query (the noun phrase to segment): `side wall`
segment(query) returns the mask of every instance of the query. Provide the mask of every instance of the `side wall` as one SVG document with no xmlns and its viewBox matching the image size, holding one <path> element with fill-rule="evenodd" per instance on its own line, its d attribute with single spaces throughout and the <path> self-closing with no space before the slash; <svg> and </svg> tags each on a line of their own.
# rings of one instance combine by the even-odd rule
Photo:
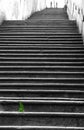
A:
<svg viewBox="0 0 84 130">
<path fill-rule="evenodd" d="M 56 7 L 56 3 L 59 3 L 57 4 L 59 8 L 63 8 L 65 3 L 65 0 L 4 0 L 0 0 L 0 22 L 2 22 L 4 20 L 23 20 L 27 18 L 33 13 L 37 11 L 43 10 L 43 9 L 47 7 L 48 8 L 50 8 L 51 6 L 50 7 L 51 3 L 50 5 L 51 1 L 52 1 L 52 6 L 53 7 Z"/>
<path fill-rule="evenodd" d="M 79 29 L 79 31 L 83 36 L 83 40 L 84 38 L 84 24 L 83 20 L 84 10 L 84 0 L 67 0 L 67 12 L 70 20 L 76 20 L 77 25 Z"/>
<path fill-rule="evenodd" d="M 7 20 L 23 20 L 30 16 L 33 12 L 39 11 L 45 8 L 46 8 L 46 6 L 45 1 L 47 0 L 0 0 L 0 21 L 3 21 L 4 19 Z"/>
</svg>

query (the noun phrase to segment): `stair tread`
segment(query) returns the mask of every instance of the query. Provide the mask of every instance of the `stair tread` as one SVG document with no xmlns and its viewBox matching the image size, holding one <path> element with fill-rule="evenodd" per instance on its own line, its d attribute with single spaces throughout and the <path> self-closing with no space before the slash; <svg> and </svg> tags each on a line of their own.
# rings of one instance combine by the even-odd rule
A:
<svg viewBox="0 0 84 130">
<path fill-rule="evenodd" d="M 40 74 L 41 73 L 42 74 L 46 73 L 47 74 L 84 74 L 84 72 L 82 71 L 75 71 L 77 72 L 73 71 L 45 71 L 47 70 L 43 71 L 22 71 L 24 70 L 20 71 L 12 71 L 14 70 L 11 71 L 7 70 L 9 71 L 4 71 L 6 70 L 2 71 L 0 69 L 0 74 L 4 73 L 2 74 L 7 73 L 22 73 L 22 74 L 26 73 L 31 74 L 32 73 L 37 74 L 35 73 Z"/>
<path fill-rule="evenodd" d="M 73 127 L 67 126 L 24 126 L 20 125 L 22 126 L 0 126 L 0 129 L 16 129 L 14 130 L 19 129 L 23 130 L 28 129 L 26 130 L 31 129 L 31 130 L 33 129 L 44 130 L 42 129 L 47 130 L 52 130 L 50 129 L 55 130 L 84 130 L 84 127 L 75 127 L 71 126 Z"/>
<path fill-rule="evenodd" d="M 77 78 L 74 77 L 70 78 L 72 77 L 67 78 L 66 76 L 66 78 L 62 77 L 63 78 L 59 77 L 61 78 L 53 77 L 32 77 L 34 76 L 30 77 L 23 77 L 21 76 L 17 77 L 13 77 L 9 76 L 11 77 L 7 76 L 8 77 L 3 76 L 1 78 L 0 76 L 0 80 L 3 79 L 11 79 L 9 80 L 13 79 L 17 79 L 15 80 L 21 79 L 25 79 L 38 80 L 84 80 L 84 77 L 82 78 L 83 77 L 79 78 L 75 77 Z"/>
<path fill-rule="evenodd" d="M 40 65 L 42 66 L 36 66 L 38 65 L 34 66 L 28 66 L 24 65 L 26 66 L 21 65 L 23 66 L 19 65 L 15 66 L 17 65 L 13 66 L 15 65 L 6 66 L 8 65 L 4 66 L 6 65 L 2 66 L 0 66 L 0 68 L 22 68 L 20 67 L 25 68 L 84 68 L 84 66 L 80 65 L 81 66 L 70 66 L 68 65 L 64 66 L 66 65 L 62 66 L 55 66 L 57 65 L 47 66 L 49 65 L 44 66 Z"/>
<path fill-rule="evenodd" d="M 10 83 L 5 83 L 7 82 L 4 83 L 0 83 L 1 86 L 27 86 L 25 85 L 30 86 L 51 86 L 51 85 L 55 86 L 59 85 L 57 86 L 74 86 L 72 87 L 77 86 L 83 87 L 84 85 L 84 83 L 20 83 L 22 82 L 18 83 L 14 82 Z M 47 81 L 46 80 L 46 82 L 47 82 Z"/>
<path fill-rule="evenodd" d="M 12 52 L 8 52 L 8 51 L 7 49 L 7 53 L 5 49 L 5 53 L 3 53 L 4 49 L 1 54 L 0 52 L 1 57 L 2 56 L 17 56 L 15 55 L 20 56 L 22 55 L 23 57 L 26 56 L 37 56 L 35 57 L 39 56 L 37 57 L 42 56 L 46 56 L 44 57 L 49 56 L 47 57 L 51 56 L 50 57 L 54 56 L 54 57 L 58 55 L 60 56 L 61 55 L 68 55 L 66 56 L 70 55 L 75 56 L 73 55 L 78 56 L 84 56 L 83 51 L 84 53 L 84 51 L 78 50 L 80 51 L 73 51 L 75 50 L 71 51 L 69 51 L 63 50 L 65 51 L 61 51 L 57 50 L 59 51 L 56 50 L 55 54 L 52 50 L 51 54 L 50 52 L 46 53 L 47 52 L 40 53 L 42 52 L 33 53 L 30 49 L 29 54 L 28 51 L 28 50 L 18 50 L 16 51 L 15 49 L 16 53 Z M 25 53 L 26 51 L 27 51 L 27 53 Z M 11 49 L 10 51 L 12 51 Z M 14 50 L 13 49 L 13 51 L 14 51 Z M 18 53 L 17 54 L 17 52 L 18 52 Z M 24 53 L 21 53 L 22 52 Z M 31 52 L 31 53 L 30 54 L 30 52 Z M 67 62 L 67 61 L 66 60 L 66 62 Z"/>
<path fill-rule="evenodd" d="M 79 103 L 79 102 L 74 102 L 76 101 L 80 101 L 80 103 L 81 104 L 83 104 L 84 102 L 84 98 L 68 98 L 58 97 L 60 98 L 52 97 L 1 97 L 0 95 L 0 103 L 5 101 L 5 102 L 9 103 L 10 101 L 13 102 L 14 101 L 15 102 L 16 100 L 17 104 L 20 100 L 21 101 L 25 102 L 26 100 L 26 104 L 27 102 L 28 104 L 31 99 L 33 101 L 30 103 L 42 103 L 41 101 L 44 101 L 43 103 L 60 103 L 60 104 L 63 103 L 66 104 L 64 103 L 68 103 L 68 104 L 73 102 L 67 102 L 70 101 L 75 101 L 72 103 Z M 45 102 L 46 101 L 45 100 L 49 101 L 50 102 Z M 33 102 L 34 99 L 36 102 Z M 54 102 L 51 101 L 54 100 Z M 62 102 L 62 101 L 63 101 L 64 102 Z M 81 103 L 81 101 L 82 101 L 82 102 Z"/>
<path fill-rule="evenodd" d="M 68 112 L 21 112 L 23 113 L 19 112 L 0 112 L 0 116 L 3 115 L 11 116 L 9 115 L 17 116 L 15 115 L 20 116 L 29 116 L 27 115 L 34 116 L 38 116 L 36 115 L 41 116 L 66 116 L 70 117 L 74 116 L 74 118 L 77 117 L 84 117 L 84 113 L 77 113 L 73 112 L 75 113 L 71 112 L 72 113 Z"/>
</svg>

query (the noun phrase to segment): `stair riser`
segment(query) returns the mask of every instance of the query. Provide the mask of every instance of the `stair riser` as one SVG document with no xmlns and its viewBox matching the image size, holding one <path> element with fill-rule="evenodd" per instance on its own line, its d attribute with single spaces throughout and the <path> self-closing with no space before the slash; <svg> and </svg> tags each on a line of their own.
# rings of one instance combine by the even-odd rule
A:
<svg viewBox="0 0 84 130">
<path fill-rule="evenodd" d="M 41 23 L 41 22 L 32 23 L 34 22 L 30 22 L 29 21 L 28 26 L 32 27 L 31 26 L 37 27 L 35 26 L 41 27 L 43 25 L 49 27 L 53 26 L 52 27 L 58 27 L 56 26 L 61 27 L 68 27 L 66 28 L 70 27 L 77 28 L 77 25 L 69 23 L 67 24 L 63 23 L 65 24 L 61 23 L 59 23 L 59 20 L 58 23 L 55 22 L 54 21 L 52 26 L 52 22 L 48 23 L 47 21 L 46 23 L 44 22 Z M 12 27 L 17 27 L 13 25 L 12 26 L 10 25 L 6 25 L 6 26 L 10 27 L 14 26 Z M 21 25 L 17 25 L 19 26 L 23 26 L 23 24 L 19 24 Z M 24 26 L 25 28 L 25 25 Z M 4 25 L 4 27 L 5 27 L 5 26 Z"/>
<path fill-rule="evenodd" d="M 18 44 L 14 43 L 10 44 L 12 43 L 7 43 L 3 44 L 0 44 L 0 47 L 3 47 L 3 49 L 9 47 L 8 49 L 12 48 L 12 46 L 14 51 L 14 48 L 18 48 L 16 49 L 20 48 L 18 49 L 22 48 L 25 49 L 23 48 L 30 49 L 30 52 L 33 48 L 34 49 L 38 51 L 39 48 L 40 50 L 43 49 L 45 53 L 46 49 L 48 52 L 48 50 L 52 52 L 53 49 L 53 51 L 59 49 L 65 49 L 63 50 L 68 49 L 72 49 L 70 48 L 75 49 L 83 49 L 84 47 L 83 48 L 82 44 L 78 43 L 80 44 L 73 43 L 75 44 L 55 44 L 57 45 L 53 44 L 52 45 L 48 43 L 48 44 L 41 43 L 43 44 L 41 44 L 37 43 L 39 44 L 33 43 L 34 44 L 29 44 L 23 43 L 25 44 L 21 43 L 16 43 Z M 1 50 L 0 49 L 0 51 L 1 51 Z"/>
<path fill-rule="evenodd" d="M 20 46 L 22 45 L 18 46 L 20 45 L 14 46 L 9 46 L 5 45 L 7 46 L 3 46 L 3 49 L 1 45 L 0 51 L 0 55 L 36 55 L 40 56 L 44 55 L 47 56 L 47 55 L 51 56 L 55 56 L 59 54 L 59 55 L 63 54 L 64 55 L 68 54 L 66 55 L 84 55 L 84 51 L 83 48 L 77 47 L 79 48 L 75 48 L 71 47 L 69 48 L 65 48 L 57 47 L 56 49 L 56 46 L 52 46 L 52 49 L 51 47 L 50 49 L 51 46 L 48 46 L 48 49 L 47 46 L 39 46 L 41 45 L 37 46 L 29 46 L 31 45 L 27 46 Z"/>
<path fill-rule="evenodd" d="M 84 70 L 84 68 L 83 70 L 80 66 L 80 68 L 76 68 L 76 66 L 73 68 L 69 66 L 68 68 L 64 68 L 62 65 L 61 68 L 57 67 L 53 68 L 41 67 L 43 68 L 39 67 L 40 68 L 32 67 L 33 68 L 28 67 L 24 67 L 23 66 L 21 67 L 17 67 L 19 66 L 15 67 L 8 66 L 10 67 L 3 66 L 5 67 L 0 67 L 0 71 L 45 71 L 43 70 L 48 71 L 67 71 L 65 72 L 70 71 L 78 72 L 77 71 L 83 72 Z"/>
<path fill-rule="evenodd" d="M 49 14 L 47 15 L 47 14 L 43 15 L 41 14 L 41 19 L 40 16 L 33 17 L 33 18 L 30 16 L 30 20 L 48 20 L 48 19 L 51 20 L 52 18 L 53 20 L 58 20 L 58 18 L 61 18 L 61 20 L 67 20 L 68 17 L 67 16 L 66 14 L 63 14 L 63 13 L 62 14 L 59 14 L 60 13 L 52 14 L 52 16 Z M 45 18 L 46 17 L 46 18 Z M 62 18 L 63 18 L 63 19 Z M 65 18 L 65 19 L 64 19 Z"/>
<path fill-rule="evenodd" d="M 72 31 L 75 32 L 73 33 L 78 32 L 78 30 L 41 30 L 43 29 L 39 30 L 32 30 L 22 29 L 24 30 L 20 29 L 14 29 L 8 30 L 10 29 L 5 30 L 7 29 L 3 30 L 4 29 L 0 30 L 0 32 L 6 32 L 4 31 L 9 32 L 25 32 L 23 31 L 28 32 L 53 32 L 57 33 L 60 32 L 58 33 L 62 32 L 66 32 L 71 33 Z"/>
<path fill-rule="evenodd" d="M 24 62 L 20 63 L 16 62 L 18 63 L 0 63 L 0 66 L 42 66 L 40 65 L 45 66 L 43 65 L 48 66 L 54 66 L 52 65 L 59 66 L 84 66 L 84 62 L 82 63 L 83 62 L 79 63 L 80 62 L 76 63 L 72 63 L 74 62 L 69 63 L 65 62 L 67 63 L 60 62 L 62 63 L 57 62 L 59 63 L 22 63 Z"/>
<path fill-rule="evenodd" d="M 37 19 L 29 19 L 28 22 L 20 21 L 19 22 L 15 21 L 15 23 L 13 20 L 11 24 L 10 20 L 8 23 L 6 20 L 6 23 L 3 23 L 2 26 L 7 25 L 5 26 L 10 25 L 8 26 L 13 25 L 28 25 L 30 23 L 35 23 L 32 25 L 40 23 L 42 25 L 46 24 L 47 22 L 49 24 L 50 22 L 52 26 L 54 22 L 56 24 L 60 24 L 64 25 L 62 24 L 67 25 L 72 25 L 76 26 L 76 22 L 70 21 L 69 22 L 66 18 L 66 20 L 62 19 L 54 19 L 56 18 L 52 19 L 53 18 L 49 19 L 51 18 L 46 19 L 48 18 L 43 19 L 39 19 L 35 18 Z M 42 24 L 43 23 L 45 24 Z"/>
<path fill-rule="evenodd" d="M 9 44 L 13 44 L 11 43 L 16 44 L 27 44 L 25 45 L 32 44 L 40 44 L 38 45 L 43 44 L 45 44 L 44 47 L 45 45 L 48 46 L 47 44 L 55 44 L 53 45 L 60 44 L 68 44 L 66 45 L 71 44 L 83 44 L 82 38 L 81 40 L 77 39 L 79 40 L 76 39 L 68 40 L 69 39 L 63 40 L 58 39 L 60 40 L 51 40 L 53 39 L 49 40 L 36 40 L 30 39 L 32 40 L 26 40 L 28 39 L 23 40 L 19 39 L 21 40 L 17 39 L 12 40 L 14 39 L 9 40 L 11 39 L 7 40 L 3 39 L 5 40 L 1 39 L 0 42 L 1 46 L 3 43 L 3 45 L 8 43 Z"/>
<path fill-rule="evenodd" d="M 53 36 L 52 34 L 51 36 L 49 35 L 50 36 L 46 35 L 45 36 L 43 35 L 40 36 L 40 35 L 35 36 L 37 35 L 30 35 L 32 36 L 28 35 L 17 35 L 19 34 L 15 35 L 16 34 L 12 35 L 11 34 L 9 35 L 4 34 L 6 35 L 4 35 L 0 34 L 0 40 L 2 38 L 3 39 L 7 38 L 6 39 L 12 38 L 11 39 L 13 38 L 14 39 L 20 38 L 18 39 L 22 38 L 20 39 L 24 38 L 25 40 L 25 38 L 29 39 L 33 39 L 34 38 L 38 40 L 39 38 L 44 39 L 44 38 L 53 39 L 61 39 L 59 40 L 64 39 L 65 40 L 69 38 L 69 40 L 72 39 L 72 40 L 75 39 L 82 39 L 81 35 L 67 35 L 67 34 L 62 36 L 62 34 L 58 35 L 57 34 Z"/>
<path fill-rule="evenodd" d="M 5 74 L 5 76 L 14 77 L 12 76 L 17 77 L 21 77 L 19 76 L 26 77 L 26 76 L 29 77 L 27 76 L 34 77 L 53 77 L 57 78 L 55 77 L 60 78 L 66 78 L 64 77 L 71 78 L 75 78 L 73 77 L 79 78 L 83 78 L 84 73 L 79 72 L 78 74 L 73 72 L 71 74 L 70 72 L 64 73 L 60 72 L 62 73 L 57 72 L 59 73 L 44 73 L 46 72 L 43 73 L 39 72 L 39 74 L 37 70 L 36 73 L 31 72 L 31 73 L 23 71 L 23 73 L 19 73 L 22 71 L 16 73 L 16 71 L 11 73 L 10 71 L 6 72 L 2 71 L 0 71 L 0 77 L 4 77 Z M 66 71 L 65 70 L 65 72 L 66 72 Z"/>
<path fill-rule="evenodd" d="M 83 39 L 81 38 L 61 38 L 63 37 L 59 38 L 51 38 L 53 37 L 49 38 L 40 38 L 36 37 L 38 38 L 32 38 L 34 37 L 30 38 L 22 37 L 24 38 L 18 37 L 13 38 L 9 37 L 7 38 L 3 37 L 5 38 L 1 37 L 0 40 L 0 41 L 4 40 L 3 41 L 7 40 L 7 41 L 11 40 L 9 41 L 24 41 L 22 40 L 27 41 L 72 41 L 70 40 L 74 41 L 78 41 L 76 40 L 81 41 Z"/>
<path fill-rule="evenodd" d="M 10 115 L 7 114 L 5 115 L 0 116 L 0 124 L 1 126 L 5 126 L 9 125 L 13 126 L 15 125 L 16 127 L 16 125 L 20 126 L 18 125 L 29 126 L 27 125 L 34 126 L 60 126 L 61 123 L 61 126 L 71 126 L 75 127 L 77 126 L 81 127 L 84 126 L 84 122 L 82 121 L 84 121 L 84 117 L 80 117 L 80 119 L 78 115 L 78 117 L 60 116 L 55 116 L 55 115 L 53 116 L 49 115 L 51 116 L 47 116 L 45 115 L 43 116 L 39 115 L 40 116 L 35 115 L 37 116 L 33 115 L 35 116 L 31 115 L 33 116 L 27 115 L 28 116 L 24 115 L 22 116 L 18 115 L 14 115 L 12 114 Z"/>
<path fill-rule="evenodd" d="M 66 54 L 64 55 L 50 56 L 50 57 L 47 55 L 48 56 L 44 55 L 38 55 L 40 56 L 37 55 L 33 56 L 35 55 L 31 56 L 33 55 L 27 56 L 28 55 L 24 56 L 19 56 L 21 55 L 17 56 L 19 55 L 13 56 L 9 55 L 11 56 L 0 56 L 0 60 L 3 61 L 22 61 L 20 62 L 24 61 L 28 61 L 31 62 L 29 61 L 34 62 L 32 61 L 39 62 L 39 61 L 43 62 L 41 61 L 46 62 L 84 62 L 84 58 L 83 57 L 84 55 L 68 55 Z"/>
<path fill-rule="evenodd" d="M 14 55 L 21 56 L 39 56 L 37 57 L 42 56 L 50 56 L 51 57 L 52 56 L 63 55 L 61 54 L 66 55 L 71 55 L 75 56 L 73 55 L 79 56 L 77 55 L 81 56 L 84 55 L 84 50 L 82 48 L 78 50 L 77 49 L 71 50 L 69 48 L 69 51 L 66 47 L 65 50 L 61 48 L 59 49 L 58 47 L 57 49 L 53 47 L 54 48 L 49 49 L 51 48 L 48 49 L 46 46 L 46 48 L 41 48 L 40 50 L 40 47 L 35 48 L 37 49 L 33 48 L 31 50 L 30 45 L 28 49 L 26 48 L 29 46 L 21 48 L 23 47 L 21 46 L 19 47 L 18 45 L 17 49 L 15 45 L 13 49 L 13 46 L 12 49 L 9 45 L 9 48 L 6 48 L 6 45 L 4 50 L 4 47 L 3 50 L 0 50 L 0 55 L 6 56 L 4 55 L 12 56 L 10 55 L 16 56 Z M 47 48 L 48 50 L 45 49 Z"/>
<path fill-rule="evenodd" d="M 82 38 L 32 38 L 34 37 L 30 38 L 25 38 L 27 37 L 22 38 L 18 37 L 12 38 L 11 37 L 7 38 L 3 37 L 5 38 L 0 38 L 0 41 L 4 40 L 2 41 L 24 41 L 22 40 L 27 41 L 82 41 Z"/>
<path fill-rule="evenodd" d="M 62 58 L 58 59 L 54 60 L 56 59 L 49 60 L 51 59 L 48 60 L 44 59 L 40 59 L 39 61 L 39 58 L 33 59 L 35 58 L 30 59 L 26 58 L 24 60 L 24 57 L 22 58 L 17 57 L 19 58 L 14 58 L 14 56 L 12 60 L 10 56 L 10 58 L 5 58 L 7 57 L 3 58 L 4 57 L 0 58 L 1 62 L 0 66 L 8 66 L 6 65 L 11 66 L 13 66 L 13 64 L 17 66 L 23 66 L 23 67 L 27 66 L 31 66 L 32 64 L 32 67 L 36 66 L 34 67 L 38 66 L 38 67 L 42 66 L 47 68 L 49 65 L 51 69 L 51 67 L 54 68 L 52 67 L 56 68 L 54 67 L 59 68 L 63 67 L 63 69 L 65 65 L 66 67 L 69 66 L 68 69 L 70 67 L 74 67 L 78 68 L 79 67 L 83 67 L 84 63 L 84 59 L 79 59 L 79 60 L 74 58 L 74 59 L 69 58 L 71 59 L 66 58 L 67 59 Z M 45 63 L 47 62 L 52 62 L 50 63 Z M 19 60 L 20 63 L 18 63 Z M 6 63 L 9 62 L 11 63 Z M 37 63 L 40 62 L 42 63 Z M 66 63 L 69 62 L 71 63 Z M 68 59 L 68 61 L 66 60 Z M 78 63 L 75 63 L 76 62 Z"/>
<path fill-rule="evenodd" d="M 13 91 L 11 87 L 10 91 L 6 90 L 7 91 L 4 90 L 3 92 L 0 88 L 0 98 L 3 97 L 4 97 L 5 101 L 7 98 L 5 97 L 9 97 L 11 99 L 15 97 L 19 98 L 23 98 L 22 99 L 26 97 L 29 98 L 33 99 L 31 98 L 35 99 L 36 98 L 40 99 L 38 98 L 50 98 L 48 99 L 53 98 L 58 98 L 56 99 L 61 98 L 65 98 L 67 99 L 65 100 L 70 100 L 66 98 L 71 98 L 71 99 L 74 98 L 74 100 L 77 99 L 82 100 L 80 98 L 84 99 L 82 98 L 84 98 L 84 93 L 82 92 L 83 93 L 79 92 L 68 92 L 68 89 L 67 92 L 61 92 L 60 90 L 57 92 L 56 93 L 54 89 L 52 93 L 52 90 L 48 92 L 48 89 L 47 92 L 41 91 L 40 92 L 40 87 L 37 91 L 36 93 L 35 88 L 33 91 L 31 88 L 29 92 L 28 90 L 26 91 L 22 90 L 24 91 Z M 81 106 L 80 102 L 79 105 L 80 106 Z M 83 103 L 82 106 L 84 105 Z M 72 89 L 74 89 L 73 87 Z M 60 103 L 59 104 L 60 106 Z M 76 107 L 76 104 L 75 105 Z M 11 107 L 10 108 L 11 110 Z"/>
<path fill-rule="evenodd" d="M 24 28 L 22 27 L 26 28 L 24 27 L 31 28 L 38 28 L 36 27 L 40 28 L 38 27 L 43 28 L 47 27 L 45 28 L 51 28 L 56 27 L 60 28 L 60 26 L 55 25 L 57 26 L 53 26 L 53 23 L 51 26 L 45 25 L 39 25 L 41 26 L 35 25 L 29 25 L 25 23 L 26 24 L 13 24 L 9 23 L 11 24 L 5 23 L 6 24 L 2 23 L 2 25 L 0 25 L 1 28 L 5 28 L 6 26 L 6 28 L 10 27 L 8 28 L 17 27 L 19 28 L 20 27 Z M 77 28 L 77 26 L 75 22 L 74 24 L 76 25 L 72 26 L 71 25 L 67 26 L 69 29 L 70 27 L 73 28 L 73 27 Z M 66 29 L 66 25 L 64 26 Z M 7 21 L 6 20 L 6 22 L 7 22 Z"/>
<path fill-rule="evenodd" d="M 78 104 L 71 104 L 67 103 L 69 104 L 65 103 L 50 103 L 52 104 L 48 103 L 36 103 L 32 102 L 34 103 L 23 103 L 24 107 L 24 111 L 27 112 L 80 112 L 80 113 L 84 112 L 84 108 L 83 110 L 84 106 L 84 104 L 80 105 L 82 104 L 76 105 Z M 11 103 L 4 102 L 6 103 L 3 102 L 1 103 L 0 104 L 0 110 L 5 111 L 12 111 L 10 112 L 17 111 L 18 113 L 19 109 L 19 102 L 15 103 L 11 102 Z"/>
<path fill-rule="evenodd" d="M 55 83 L 60 84 L 58 83 L 62 84 L 60 83 L 66 83 L 64 84 L 68 83 L 68 84 L 72 83 L 73 85 L 73 83 L 77 84 L 75 83 L 80 84 L 84 84 L 84 79 L 76 80 L 78 79 L 67 79 L 63 80 L 65 79 L 59 79 L 61 78 L 54 80 L 48 79 L 50 80 L 44 79 L 45 80 L 39 79 L 22 79 L 24 78 L 18 79 L 19 78 L 15 79 L 17 78 L 13 79 L 12 80 L 9 76 L 9 79 L 3 79 L 5 78 L 1 79 L 0 80 L 0 84 L 3 83 L 1 84 L 6 83 L 17 83 L 15 84 L 19 83 L 23 83 L 36 84 L 41 83 L 39 84 L 46 83 L 47 85 L 47 82 L 52 84 Z"/>
<path fill-rule="evenodd" d="M 52 22 L 54 23 L 51 22 L 53 21 L 48 22 L 47 20 L 46 22 L 44 21 L 41 22 L 41 21 L 36 22 L 38 21 L 34 22 L 30 21 L 29 23 L 28 21 L 28 25 L 33 26 L 31 25 L 38 26 L 42 26 L 40 25 L 48 26 L 52 26 L 52 25 L 53 24 L 54 27 L 55 26 L 60 26 L 61 24 L 62 27 L 66 26 L 66 27 L 70 26 L 77 27 L 75 24 L 71 23 L 64 23 L 66 22 L 63 23 L 59 21 L 58 22 L 54 21 Z"/>
<path fill-rule="evenodd" d="M 35 37 L 37 38 L 38 37 L 42 38 L 40 37 L 44 38 L 43 37 L 51 38 L 49 37 L 55 38 L 53 37 L 58 38 L 62 38 L 60 37 L 65 38 L 63 37 L 67 38 L 65 37 L 74 38 L 72 37 L 76 38 L 80 38 L 82 36 L 80 34 L 74 33 L 45 33 L 47 34 L 43 33 L 36 33 L 38 34 L 34 33 L 30 33 L 30 35 L 27 31 L 27 33 L 19 33 L 21 32 L 17 33 L 11 32 L 12 33 L 8 33 L 4 32 L 6 33 L 0 33 L 0 37 L 32 37 L 30 38 Z"/>
<path fill-rule="evenodd" d="M 78 46 L 74 47 L 76 46 L 61 46 L 57 45 L 57 46 L 52 45 L 51 47 L 51 45 L 47 47 L 46 44 L 44 47 L 41 43 L 41 45 L 36 44 L 34 45 L 30 45 L 30 44 L 25 46 L 25 45 L 22 44 L 22 45 L 17 44 L 16 46 L 16 44 L 14 45 L 11 44 L 11 45 L 6 46 L 8 45 L 1 45 L 0 47 L 4 46 L 3 47 L 3 49 L 4 50 L 0 49 L 0 54 L 6 53 L 8 52 L 8 54 L 14 53 L 12 54 L 18 54 L 16 53 L 23 54 L 21 53 L 27 54 L 28 52 L 28 54 L 32 53 L 36 53 L 37 54 L 42 52 L 44 54 L 51 54 L 52 55 L 56 53 L 68 53 L 66 52 L 72 53 L 70 52 L 75 53 L 83 53 L 84 51 L 84 47 Z M 6 50 L 7 47 L 7 52 Z M 1 52 L 3 51 L 3 53 Z"/>
<path fill-rule="evenodd" d="M 17 26 L 13 27 L 9 26 L 10 27 L 2 27 L 1 26 L 0 31 L 9 30 L 7 31 L 13 30 L 17 30 L 15 31 L 20 30 L 24 30 L 25 33 L 26 30 L 29 31 L 27 30 L 32 31 L 41 31 L 39 30 L 43 31 L 42 30 L 46 31 L 50 30 L 51 31 L 63 31 L 61 30 L 66 31 L 68 31 L 73 30 L 71 31 L 75 31 L 79 30 L 75 27 L 71 28 L 73 27 L 69 28 L 71 27 L 64 27 L 60 28 L 62 27 L 56 27 L 58 26 L 54 27 L 52 25 L 52 29 L 51 27 L 45 27 L 47 26 L 43 27 L 24 27 L 26 26 L 20 27 L 15 27 Z"/>
<path fill-rule="evenodd" d="M 70 44 L 74 45 L 72 44 L 79 44 L 77 45 L 82 44 L 83 44 L 83 43 L 82 39 L 81 41 L 50 41 L 46 40 L 48 41 L 0 41 L 0 44 L 13 44 L 11 43 L 16 44 L 60 44 L 58 45 L 62 44 L 66 45 L 65 44 L 67 45 Z"/>
<path fill-rule="evenodd" d="M 52 26 L 30 26 L 26 25 L 28 26 L 24 25 L 21 26 L 19 25 L 20 26 L 16 25 L 15 26 L 13 25 L 11 26 L 0 26 L 0 30 L 9 29 L 29 29 L 38 30 L 36 29 L 40 30 L 38 29 L 47 30 L 45 29 L 50 30 L 57 30 L 55 29 L 63 30 L 61 29 L 68 30 L 74 30 L 74 29 L 78 30 L 77 27 L 65 27 L 67 26 L 62 27 L 54 26 L 56 27 Z"/>
<path fill-rule="evenodd" d="M 15 130 L 19 130 L 17 129 L 22 130 L 68 130 L 69 129 L 70 130 L 75 129 L 73 130 L 77 130 L 79 129 L 75 127 L 74 129 L 74 127 L 70 128 L 66 127 L 68 128 L 62 127 L 58 127 L 60 126 L 53 128 L 52 126 L 50 127 L 44 127 L 38 126 L 40 127 L 36 126 L 38 127 L 35 126 L 34 128 L 30 127 L 26 127 L 26 129 L 24 125 L 24 127 L 20 126 L 21 127 L 16 126 L 10 127 L 12 126 L 8 127 L 4 127 L 6 128 L 1 127 L 0 130 L 12 130 L 10 129 Z M 82 126 L 81 128 L 78 128 L 82 130 L 83 130 Z"/>
<path fill-rule="evenodd" d="M 47 90 L 45 89 L 52 90 L 50 89 L 54 90 L 58 90 L 56 89 L 63 90 L 67 90 L 65 89 L 70 90 L 83 90 L 84 92 L 84 85 L 79 84 L 81 85 L 77 84 L 79 85 L 75 84 L 77 85 L 73 84 L 75 85 L 71 84 L 64 84 L 60 85 L 59 83 L 59 85 L 55 84 L 56 85 L 50 84 L 51 85 L 45 84 L 47 85 L 41 84 L 43 85 L 35 84 L 21 84 L 23 83 L 19 84 L 18 83 L 16 84 L 12 83 L 8 84 L 10 83 L 6 84 L 8 83 L 4 84 L 0 84 L 0 89 L 19 89 L 19 90 L 24 88 L 25 89 L 30 89 L 39 90 L 37 89 L 43 90 Z M 52 89 L 51 87 L 52 85 Z"/>
</svg>

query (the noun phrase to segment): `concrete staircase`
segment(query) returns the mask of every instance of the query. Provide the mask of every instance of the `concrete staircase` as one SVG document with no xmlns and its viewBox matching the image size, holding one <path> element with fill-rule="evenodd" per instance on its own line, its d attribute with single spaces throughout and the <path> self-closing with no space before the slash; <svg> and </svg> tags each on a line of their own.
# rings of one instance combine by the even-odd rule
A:
<svg viewBox="0 0 84 130">
<path fill-rule="evenodd" d="M 62 9 L 45 9 L 44 11 L 38 12 L 34 14 L 28 19 L 24 21 L 5 21 L 0 27 L 0 130 L 59 130 L 84 130 L 84 48 L 82 38 L 78 31 L 75 21 L 69 21 L 66 12 Z M 19 111 L 20 103 L 22 103 L 25 111 L 21 112 Z"/>
</svg>

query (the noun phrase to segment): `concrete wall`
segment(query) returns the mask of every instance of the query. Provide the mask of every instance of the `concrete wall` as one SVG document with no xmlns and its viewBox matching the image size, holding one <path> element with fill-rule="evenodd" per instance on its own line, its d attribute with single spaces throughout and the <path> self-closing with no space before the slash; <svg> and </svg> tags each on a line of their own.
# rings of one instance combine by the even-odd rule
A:
<svg viewBox="0 0 84 130">
<path fill-rule="evenodd" d="M 83 14 L 83 29 L 82 27 L 83 33 L 82 32 L 83 35 L 83 41 L 84 39 L 84 0 L 82 0 L 82 4 Z"/>
<path fill-rule="evenodd" d="M 84 39 L 84 24 L 83 20 L 84 8 L 84 0 L 66 0 L 68 1 L 67 6 L 68 8 L 67 9 L 68 15 L 70 20 L 76 20 L 77 25 L 79 29 L 79 31 L 83 36 Z"/>
<path fill-rule="evenodd" d="M 34 12 L 39 11 L 47 7 L 51 8 L 49 7 L 51 7 L 50 5 L 51 1 L 52 1 L 52 7 L 56 7 L 56 2 L 57 4 L 58 2 L 57 6 L 60 8 L 63 8 L 65 3 L 65 0 L 5 0 L 0 0 L 0 22 L 2 22 L 4 20 L 23 20 L 27 18 Z"/>
<path fill-rule="evenodd" d="M 4 20 L 2 19 L 9 20 L 23 20 L 30 16 L 32 13 L 43 9 L 47 7 L 46 6 L 45 1 L 47 0 L 0 0 L 0 21 Z"/>
<path fill-rule="evenodd" d="M 17 0 L 13 0 L 12 2 L 11 0 L 0 0 L 0 14 L 3 14 L 5 16 L 4 18 L 8 20 L 9 18 L 11 21 L 12 19 L 18 19 L 19 9 L 21 8 L 19 6 L 20 5 L 20 0 L 17 1 Z M 0 17 L 0 20 L 2 17 Z M 1 15 L 0 15 L 1 16 Z"/>
</svg>

